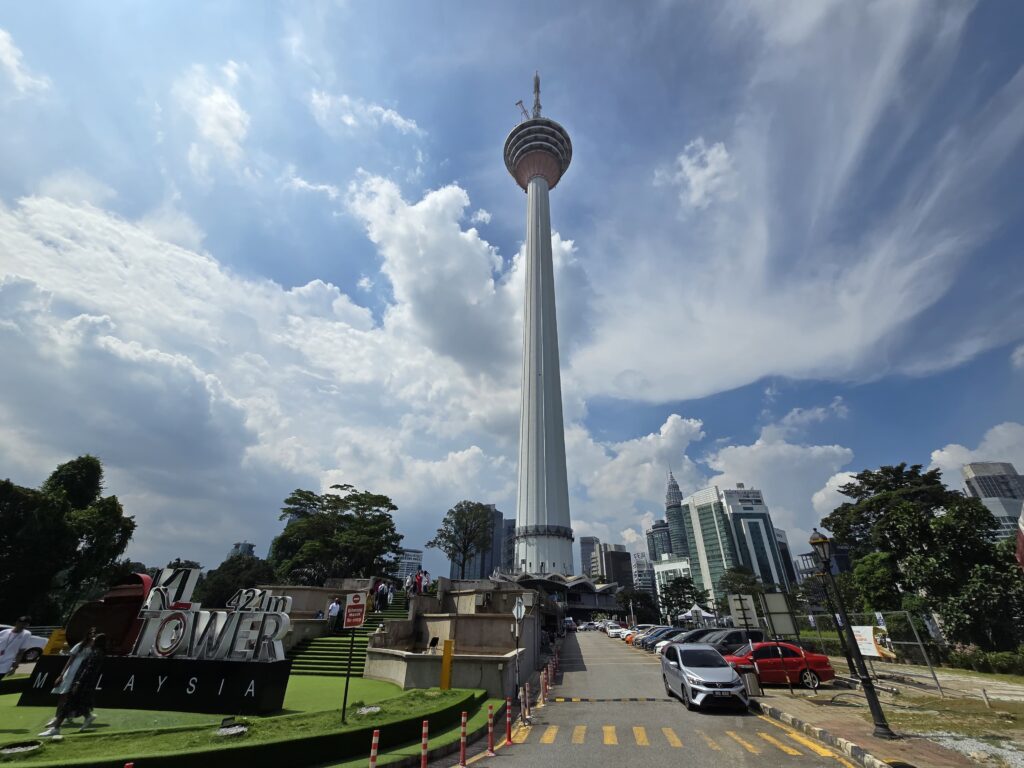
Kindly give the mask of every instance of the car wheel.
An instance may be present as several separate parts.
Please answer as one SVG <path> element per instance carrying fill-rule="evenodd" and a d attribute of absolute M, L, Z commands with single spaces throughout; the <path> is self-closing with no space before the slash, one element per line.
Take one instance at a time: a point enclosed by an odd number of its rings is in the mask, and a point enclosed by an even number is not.
<path fill-rule="evenodd" d="M 689 695 L 688 690 L 685 683 L 682 683 L 681 686 L 682 698 L 682 702 L 686 707 L 689 711 L 693 711 L 697 709 L 697 707 L 693 702 Z"/>
<path fill-rule="evenodd" d="M 37 661 L 41 657 L 42 653 L 41 649 L 37 648 L 32 649 L 28 650 L 23 654 L 22 659 L 23 663 L 32 663 Z"/>
<path fill-rule="evenodd" d="M 805 669 L 801 674 L 800 679 L 802 686 L 811 690 L 816 690 L 820 685 L 820 680 L 817 674 L 813 671 L 809 669 Z"/>
<path fill-rule="evenodd" d="M 663 675 L 663 681 L 666 693 L 670 698 L 674 697 L 675 695 L 667 680 L 667 677 Z"/>

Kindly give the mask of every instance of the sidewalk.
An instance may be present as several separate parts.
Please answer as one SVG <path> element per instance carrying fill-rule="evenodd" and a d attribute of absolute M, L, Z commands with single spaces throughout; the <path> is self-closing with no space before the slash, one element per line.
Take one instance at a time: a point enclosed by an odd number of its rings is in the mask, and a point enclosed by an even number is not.
<path fill-rule="evenodd" d="M 788 723 L 824 741 L 840 748 L 863 765 L 876 768 L 885 764 L 918 768 L 965 768 L 979 764 L 959 753 L 945 748 L 922 737 L 908 736 L 896 741 L 877 739 L 872 735 L 873 725 L 862 716 L 867 707 L 827 706 L 811 703 L 806 693 L 799 691 L 792 697 L 786 689 L 774 688 L 763 691 L 765 695 L 755 698 L 765 714 Z M 862 749 L 869 757 L 856 754 L 854 746 Z M 814 733 L 815 728 L 823 730 L 828 734 Z M 846 743 L 829 740 L 828 735 Z M 780 713 L 790 716 L 793 720 L 789 721 Z M 834 693 L 842 693 L 839 688 Z"/>
<path fill-rule="evenodd" d="M 960 696 L 982 697 L 982 688 L 990 699 L 998 699 L 1008 701 L 1024 702 L 1024 681 L 1015 676 L 976 672 L 945 667 L 935 667 L 935 673 L 944 692 Z M 883 681 L 890 677 L 896 681 L 912 685 L 922 690 L 935 690 L 935 682 L 927 666 L 889 663 L 872 660 L 871 664 L 878 677 Z M 844 659 L 833 659 L 832 664 L 838 671 L 846 668 Z"/>

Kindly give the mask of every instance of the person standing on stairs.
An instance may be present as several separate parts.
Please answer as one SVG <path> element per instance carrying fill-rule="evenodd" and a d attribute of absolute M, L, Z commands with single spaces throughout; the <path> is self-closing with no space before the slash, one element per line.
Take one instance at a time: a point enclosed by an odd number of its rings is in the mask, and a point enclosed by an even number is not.
<path fill-rule="evenodd" d="M 340 599 L 336 596 L 330 605 L 329 605 L 327 613 L 328 617 L 328 627 L 331 632 L 337 629 L 338 618 L 340 614 Z"/>

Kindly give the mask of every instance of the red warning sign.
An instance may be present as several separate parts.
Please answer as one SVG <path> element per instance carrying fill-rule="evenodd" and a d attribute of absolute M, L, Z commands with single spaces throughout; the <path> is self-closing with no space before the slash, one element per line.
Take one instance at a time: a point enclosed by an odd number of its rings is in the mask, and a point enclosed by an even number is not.
<path fill-rule="evenodd" d="M 365 618 L 366 594 L 355 592 L 347 595 L 344 613 L 344 620 L 343 627 L 347 629 L 361 627 L 364 623 Z"/>

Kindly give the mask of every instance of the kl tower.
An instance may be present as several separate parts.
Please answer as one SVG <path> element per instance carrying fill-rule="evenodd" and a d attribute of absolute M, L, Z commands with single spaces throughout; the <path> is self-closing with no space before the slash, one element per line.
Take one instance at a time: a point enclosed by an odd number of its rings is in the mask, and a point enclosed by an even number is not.
<path fill-rule="evenodd" d="M 510 132 L 503 147 L 506 167 L 527 195 L 527 215 L 523 363 L 522 367 L 520 437 L 514 569 L 518 572 L 573 574 L 573 542 L 568 497 L 551 239 L 549 195 L 569 166 L 573 147 L 563 126 L 541 115 L 539 75 L 535 75 L 532 117 L 519 102 L 526 119 Z"/>

